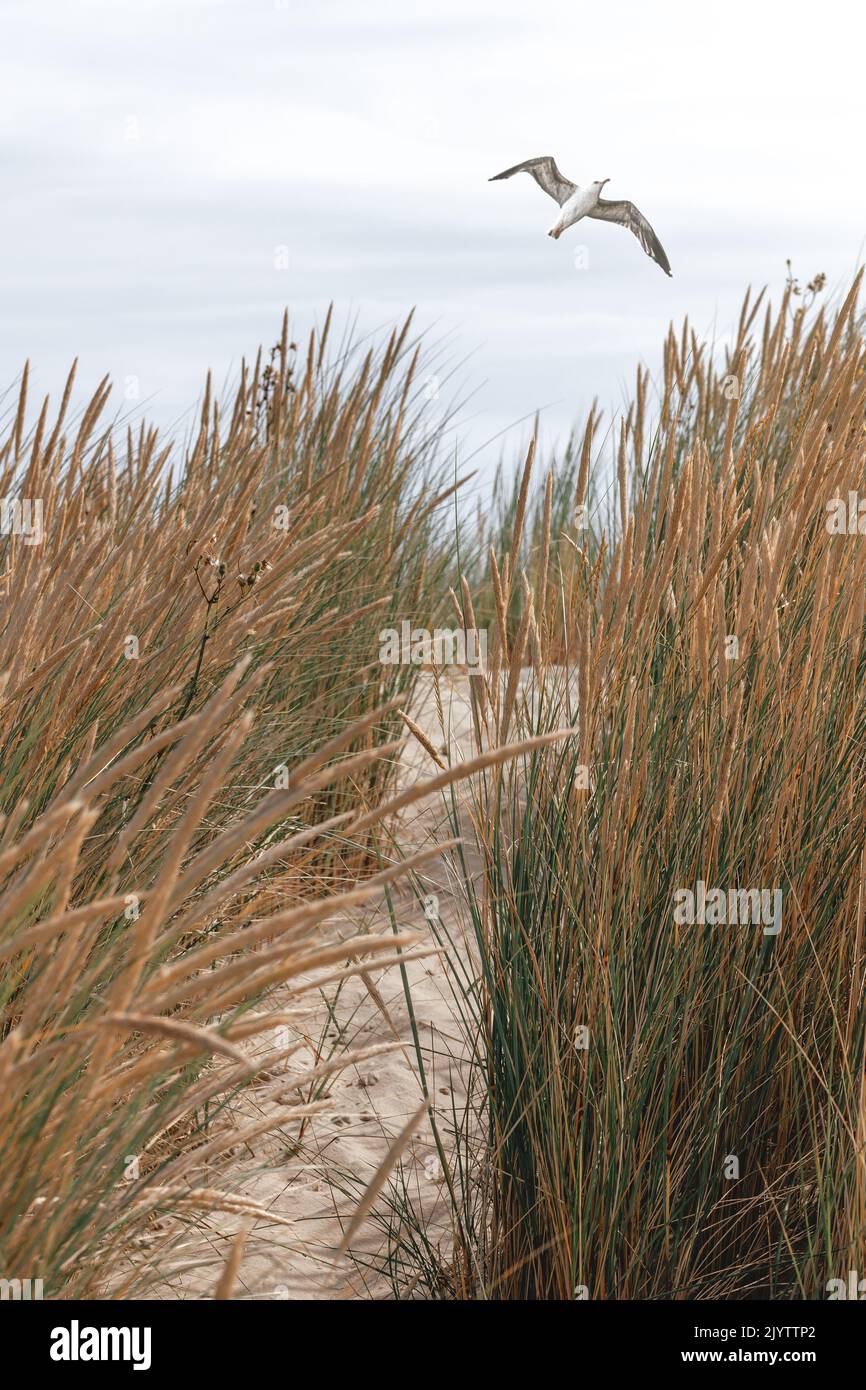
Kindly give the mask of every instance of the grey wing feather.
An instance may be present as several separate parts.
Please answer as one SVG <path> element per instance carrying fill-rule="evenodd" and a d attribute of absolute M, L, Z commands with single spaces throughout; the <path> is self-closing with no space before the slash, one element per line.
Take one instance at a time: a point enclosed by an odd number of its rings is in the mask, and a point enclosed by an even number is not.
<path fill-rule="evenodd" d="M 492 177 L 489 182 L 508 178 L 519 172 L 528 172 L 542 189 L 561 206 L 575 191 L 578 186 L 564 177 L 558 169 L 553 156 L 544 156 L 531 159 L 516 165 Z"/>
<path fill-rule="evenodd" d="M 636 236 L 646 253 L 659 264 L 666 274 L 672 275 L 667 255 L 652 227 L 648 221 L 632 202 L 607 200 L 600 198 L 596 206 L 588 213 L 589 217 L 617 223 L 626 227 Z"/>

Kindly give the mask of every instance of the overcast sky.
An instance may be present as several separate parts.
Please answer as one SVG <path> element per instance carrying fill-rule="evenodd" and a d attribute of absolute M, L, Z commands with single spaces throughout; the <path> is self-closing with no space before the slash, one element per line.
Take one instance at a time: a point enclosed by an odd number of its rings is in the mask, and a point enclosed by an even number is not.
<path fill-rule="evenodd" d="M 140 410 L 169 427 L 197 400 L 208 365 L 223 382 L 260 341 L 274 342 L 286 303 L 300 335 L 335 301 L 339 317 L 356 316 L 363 332 L 389 324 L 413 306 L 469 394 L 460 445 L 465 453 L 538 409 L 551 441 L 597 396 L 615 410 L 640 359 L 655 369 L 665 326 L 687 313 L 698 331 L 724 338 L 748 283 L 781 289 L 787 256 L 804 282 L 820 269 L 841 287 L 862 257 L 866 222 L 862 169 L 864 24 L 851 3 L 769 5 L 735 0 L 708 6 L 689 1 L 413 0 L 0 0 L 0 143 L 3 171 L 0 276 L 0 385 L 10 384 L 29 355 L 40 390 L 58 391 L 72 356 L 80 355 L 80 382 L 92 388 L 107 370 L 117 381 L 118 409 L 137 378 Z M 580 184 L 610 176 L 604 196 L 632 198 L 648 216 L 666 248 L 675 276 L 669 280 L 624 229 L 586 221 L 555 242 L 545 236 L 556 208 L 528 177 L 490 185 L 488 177 L 518 160 L 552 152 L 564 173 Z M 525 424 L 507 436 L 516 452 Z"/>

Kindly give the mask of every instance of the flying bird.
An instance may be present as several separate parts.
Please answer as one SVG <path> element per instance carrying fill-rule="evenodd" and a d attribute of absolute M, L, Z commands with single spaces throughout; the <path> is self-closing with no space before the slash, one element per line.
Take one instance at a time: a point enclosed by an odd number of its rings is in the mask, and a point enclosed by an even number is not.
<path fill-rule="evenodd" d="M 552 156 L 541 156 L 518 164 L 492 177 L 489 181 L 506 179 L 519 172 L 528 172 L 542 189 L 560 205 L 561 213 L 547 234 L 556 239 L 568 228 L 584 217 L 588 217 L 620 224 L 634 233 L 644 250 L 668 275 L 672 274 L 667 256 L 650 223 L 632 202 L 603 199 L 600 195 L 603 187 L 610 179 L 598 180 L 583 189 L 563 176 Z"/>

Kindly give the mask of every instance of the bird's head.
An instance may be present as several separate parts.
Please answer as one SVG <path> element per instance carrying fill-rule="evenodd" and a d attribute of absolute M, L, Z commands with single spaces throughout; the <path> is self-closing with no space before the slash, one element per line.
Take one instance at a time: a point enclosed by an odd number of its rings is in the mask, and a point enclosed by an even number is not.
<path fill-rule="evenodd" d="M 609 177 L 604 179 L 594 181 L 593 187 L 597 189 L 600 192 L 603 187 L 606 183 L 610 181 Z"/>

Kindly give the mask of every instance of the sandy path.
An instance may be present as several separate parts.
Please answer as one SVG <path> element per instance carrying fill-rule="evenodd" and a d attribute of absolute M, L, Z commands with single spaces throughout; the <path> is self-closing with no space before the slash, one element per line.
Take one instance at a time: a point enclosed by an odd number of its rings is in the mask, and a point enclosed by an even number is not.
<path fill-rule="evenodd" d="M 259 1219 L 248 1237 L 233 1296 L 253 1299 L 391 1297 L 390 1281 L 380 1273 L 344 1259 L 335 1275 L 332 1256 L 358 1196 L 423 1098 L 400 971 L 395 967 L 370 972 L 376 1000 L 360 978 L 345 982 L 335 1003 L 326 1044 L 335 1050 L 403 1040 L 403 1047 L 341 1071 L 328 1084 L 333 1110 L 308 1122 L 302 1153 L 293 1152 L 297 1123 L 237 1155 L 243 1170 L 240 1182 L 231 1186 L 278 1218 L 291 1217 L 292 1227 Z M 459 1114 L 465 1097 L 458 1066 L 448 1064 L 462 1049 L 445 966 L 438 956 L 406 966 L 433 1105 L 448 1129 L 452 1104 Z M 171 1274 L 151 1295 L 160 1298 L 211 1298 L 238 1221 L 228 1215 L 215 1215 L 171 1251 Z M 402 1172 L 426 1231 L 447 1244 L 450 1231 L 446 1196 L 429 1120 L 425 1118 L 402 1158 Z M 441 794 L 409 808 L 395 830 L 402 849 L 407 853 L 448 833 Z M 465 755 L 472 744 L 466 679 L 444 679 L 439 684 L 452 761 Z M 436 895 L 440 919 L 454 937 L 462 933 L 462 912 L 443 865 L 434 860 L 424 875 L 428 892 Z M 413 706 L 413 717 L 438 750 L 443 744 L 431 677 L 424 676 Z M 436 773 L 431 758 L 414 740 L 409 740 L 399 770 L 402 784 Z M 393 898 L 399 927 L 425 928 L 424 914 L 415 896 L 402 888 Z M 361 928 L 388 929 L 384 904 L 336 922 L 339 931 L 349 937 Z M 371 1217 L 353 1245 L 373 1261 L 386 1242 L 383 1225 Z M 235 1107 L 229 1121 L 240 1128 L 267 1116 L 251 1089 Z M 315 1061 L 313 1049 L 291 1058 L 290 1069 L 301 1070 Z M 316 1032 L 321 1031 L 324 1013 L 319 998 L 311 995 Z"/>

